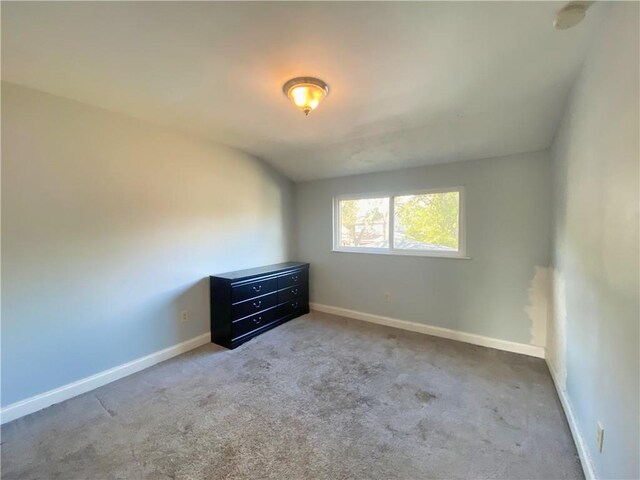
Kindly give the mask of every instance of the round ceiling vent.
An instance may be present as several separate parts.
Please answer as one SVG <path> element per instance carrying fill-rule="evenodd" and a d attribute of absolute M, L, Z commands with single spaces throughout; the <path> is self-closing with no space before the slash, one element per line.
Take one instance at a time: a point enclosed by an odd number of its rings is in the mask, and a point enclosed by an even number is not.
<path fill-rule="evenodd" d="M 553 25 L 555 29 L 564 30 L 573 27 L 580 23 L 585 18 L 587 9 L 588 9 L 592 2 L 571 2 L 557 12 Z"/>

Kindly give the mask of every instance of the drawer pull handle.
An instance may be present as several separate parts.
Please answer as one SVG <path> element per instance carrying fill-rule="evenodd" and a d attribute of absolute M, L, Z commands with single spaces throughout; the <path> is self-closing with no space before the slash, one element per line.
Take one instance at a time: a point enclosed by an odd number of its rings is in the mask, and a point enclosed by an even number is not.
<path fill-rule="evenodd" d="M 291 304 L 292 306 L 292 308 L 297 308 L 298 306 L 298 302 L 295 302 Z"/>
<path fill-rule="evenodd" d="M 294 293 L 294 295 L 298 293 L 299 289 L 298 291 L 298 288 L 295 288 L 291 291 L 293 295 Z"/>
<path fill-rule="evenodd" d="M 297 282 L 298 278 L 297 274 L 296 276 L 295 274 L 293 277 L 292 275 L 292 280 L 295 282 Z"/>
<path fill-rule="evenodd" d="M 259 286 L 254 286 L 252 287 L 255 292 L 260 292 L 262 287 L 262 285 L 257 285 Z"/>
<path fill-rule="evenodd" d="M 253 306 L 256 308 L 259 308 L 261 305 L 261 300 L 259 301 L 256 303 L 257 302 L 253 302 Z"/>
<path fill-rule="evenodd" d="M 262 317 L 260 316 L 261 317 L 253 318 L 253 320 L 254 324 L 258 324 L 261 323 Z"/>

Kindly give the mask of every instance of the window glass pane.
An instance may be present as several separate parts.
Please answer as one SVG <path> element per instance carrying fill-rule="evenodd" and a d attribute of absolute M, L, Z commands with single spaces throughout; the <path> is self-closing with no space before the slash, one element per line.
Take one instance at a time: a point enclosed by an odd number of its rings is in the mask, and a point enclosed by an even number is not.
<path fill-rule="evenodd" d="M 340 217 L 339 247 L 388 248 L 389 240 L 389 197 L 373 198 L 349 200 L 343 200 L 339 201 Z"/>
<path fill-rule="evenodd" d="M 459 192 L 451 192 L 398 196 L 394 198 L 394 249 L 400 249 L 451 251 L 459 251 Z"/>

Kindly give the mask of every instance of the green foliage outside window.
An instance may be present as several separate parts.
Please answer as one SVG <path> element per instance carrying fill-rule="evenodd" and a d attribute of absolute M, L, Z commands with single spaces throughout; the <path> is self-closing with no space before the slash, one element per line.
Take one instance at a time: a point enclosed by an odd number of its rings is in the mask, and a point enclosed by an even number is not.
<path fill-rule="evenodd" d="M 396 229 L 400 228 L 406 237 L 424 244 L 443 246 L 458 250 L 459 197 L 459 192 L 442 193 L 418 195 L 413 196 L 396 197 L 395 209 L 396 221 Z"/>

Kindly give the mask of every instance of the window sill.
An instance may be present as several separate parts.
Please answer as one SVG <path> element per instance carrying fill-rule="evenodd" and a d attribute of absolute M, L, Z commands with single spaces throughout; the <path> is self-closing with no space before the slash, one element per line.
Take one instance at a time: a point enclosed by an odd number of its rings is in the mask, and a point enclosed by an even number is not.
<path fill-rule="evenodd" d="M 343 249 L 333 249 L 332 253 L 348 253 L 382 255 L 401 256 L 425 257 L 446 259 L 465 260 L 470 260 L 472 257 L 457 253 L 453 254 L 430 251 L 395 251 L 373 250 Z"/>

